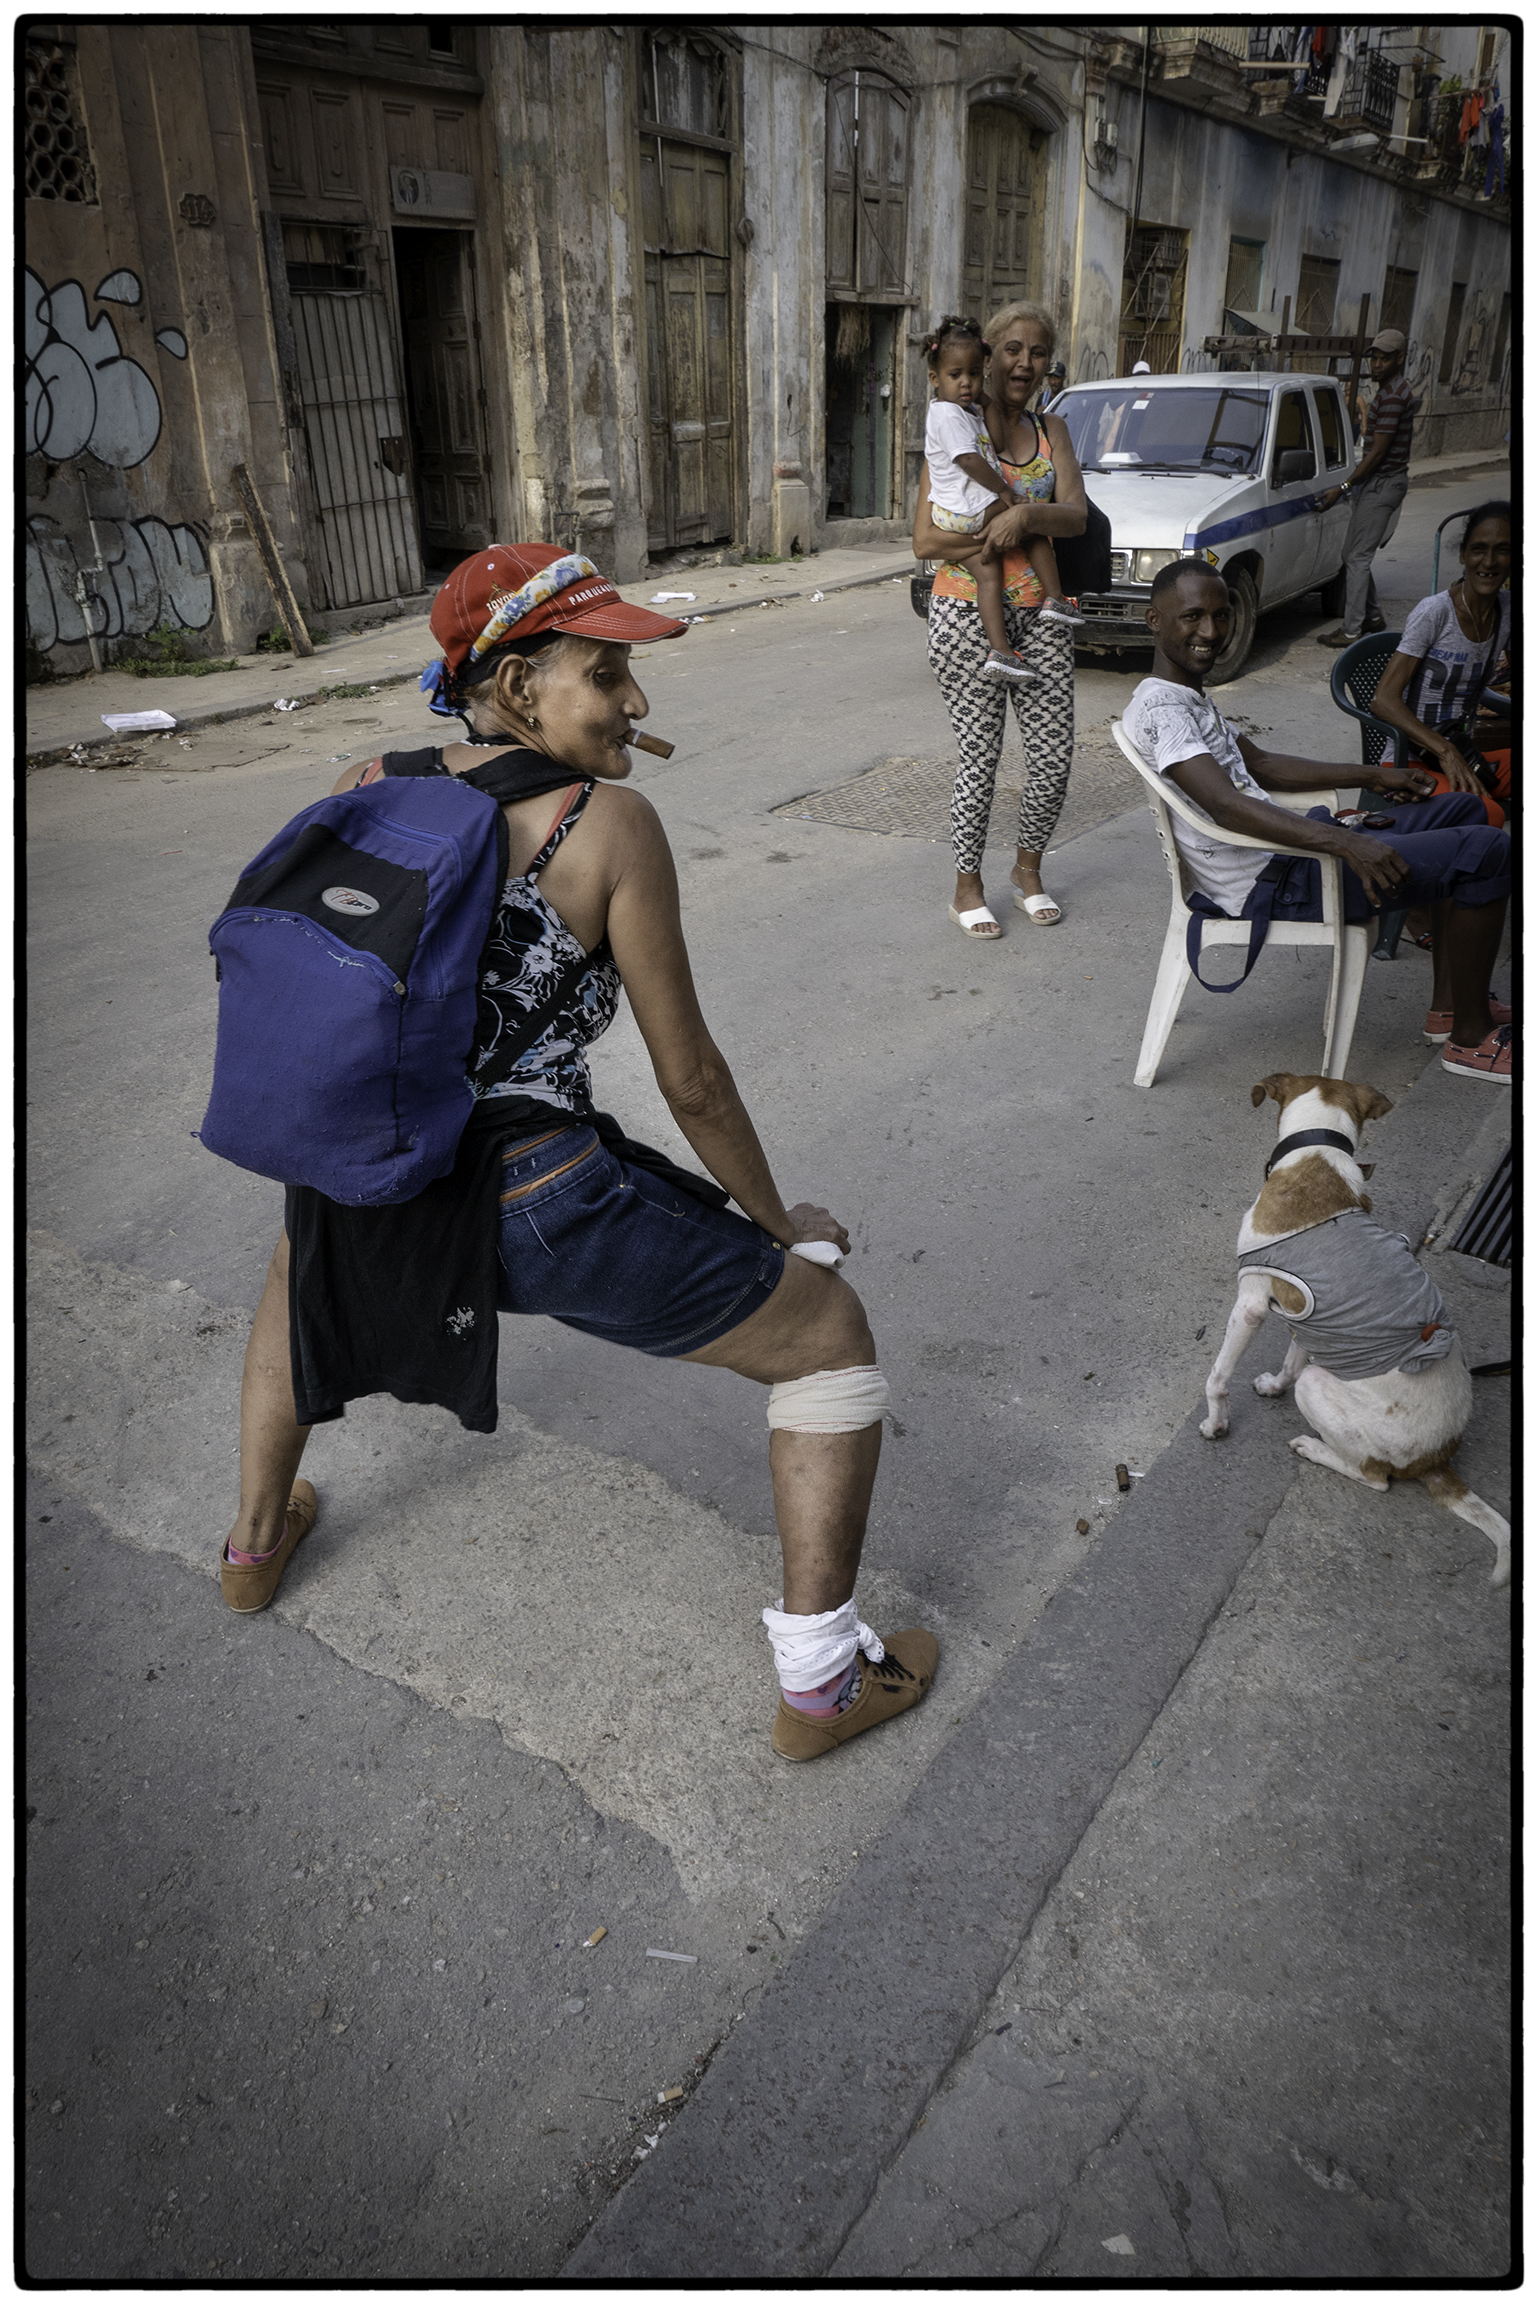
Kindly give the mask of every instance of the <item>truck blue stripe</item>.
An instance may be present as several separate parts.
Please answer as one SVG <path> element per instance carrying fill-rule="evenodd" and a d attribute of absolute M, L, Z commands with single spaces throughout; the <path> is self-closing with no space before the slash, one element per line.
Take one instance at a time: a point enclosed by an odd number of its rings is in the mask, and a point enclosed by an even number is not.
<path fill-rule="evenodd" d="M 1315 516 L 1315 498 L 1309 497 L 1259 508 L 1203 528 L 1195 528 L 1186 533 L 1183 550 L 1189 553 L 1279 526 L 1299 517 Z"/>

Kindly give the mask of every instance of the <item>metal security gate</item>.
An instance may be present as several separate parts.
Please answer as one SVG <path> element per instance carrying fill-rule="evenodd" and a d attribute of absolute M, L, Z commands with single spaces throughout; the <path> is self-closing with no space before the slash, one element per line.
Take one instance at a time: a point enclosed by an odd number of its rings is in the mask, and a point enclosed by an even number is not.
<path fill-rule="evenodd" d="M 384 297 L 376 292 L 318 292 L 295 289 L 291 296 L 300 385 L 324 566 L 326 606 L 336 609 L 419 593 L 423 579 L 405 438 L 405 421 Z"/>

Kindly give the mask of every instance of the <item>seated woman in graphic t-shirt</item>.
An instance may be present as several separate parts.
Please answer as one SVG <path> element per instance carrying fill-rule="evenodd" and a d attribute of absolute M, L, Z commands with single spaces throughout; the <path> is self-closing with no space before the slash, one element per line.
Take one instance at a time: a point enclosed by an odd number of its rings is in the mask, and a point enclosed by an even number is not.
<path fill-rule="evenodd" d="M 1511 724 L 1503 716 L 1482 720 L 1469 732 L 1495 771 L 1494 785 L 1487 789 L 1452 741 L 1452 733 L 1475 708 L 1484 684 L 1496 675 L 1510 642 L 1512 604 L 1507 585 L 1513 559 L 1510 503 L 1502 501 L 1483 505 L 1469 515 L 1459 552 L 1464 574 L 1449 589 L 1420 601 L 1409 615 L 1395 653 L 1383 674 L 1371 707 L 1374 716 L 1409 736 L 1416 761 L 1433 775 L 1437 792 L 1464 790 L 1479 796 L 1493 825 L 1503 825 L 1512 790 Z"/>

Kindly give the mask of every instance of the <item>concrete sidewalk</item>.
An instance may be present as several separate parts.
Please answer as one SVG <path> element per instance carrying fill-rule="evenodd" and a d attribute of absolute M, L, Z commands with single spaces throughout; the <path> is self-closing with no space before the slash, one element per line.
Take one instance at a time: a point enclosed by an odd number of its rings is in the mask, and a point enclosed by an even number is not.
<path fill-rule="evenodd" d="M 685 2119 L 573 2254 L 568 2279 L 1003 2279 L 1496 2278 L 1509 2267 L 1509 1593 L 1489 1588 L 1490 1545 L 1409 1485 L 1379 1496 L 1295 1459 L 1285 1443 L 1304 1424 L 1293 1404 L 1257 1401 L 1248 1382 L 1285 1349 L 1274 1321 L 1235 1383 L 1232 1437 L 1215 1447 L 1197 1434 L 1200 1406 L 881 1836 L 771 1993 L 718 2055 Z M 1509 1098 L 1492 1114 L 1437 1065 L 1371 1137 L 1382 1216 L 1416 1224 L 1465 1181 L 1470 1140 L 1486 1173 L 1509 1135 Z M 1509 1355 L 1508 1275 L 1434 1249 L 1429 1257 L 1474 1363 Z M 1510 1385 L 1482 1381 L 1459 1466 L 1469 1483 L 1509 1514 Z M 1199 1307 L 1219 1337 L 1227 1303 Z"/>
<path fill-rule="evenodd" d="M 307 703 L 338 693 L 363 694 L 417 680 L 424 665 L 438 653 L 426 613 L 407 616 L 355 636 L 342 632 L 346 611 L 325 619 L 334 636 L 318 644 L 312 659 L 260 652 L 242 659 L 235 671 L 157 680 L 110 669 L 27 689 L 27 759 L 35 764 L 65 756 L 74 746 L 115 748 L 142 743 L 139 737 L 118 738 L 103 725 L 103 715 L 158 709 L 172 713 L 181 732 L 268 713 L 277 699 Z M 911 551 L 884 545 L 835 550 L 785 562 L 743 562 L 658 575 L 620 589 L 628 603 L 645 606 L 657 600 L 660 611 L 699 620 L 757 611 L 794 599 L 812 599 L 885 582 L 905 583 L 916 570 Z"/>

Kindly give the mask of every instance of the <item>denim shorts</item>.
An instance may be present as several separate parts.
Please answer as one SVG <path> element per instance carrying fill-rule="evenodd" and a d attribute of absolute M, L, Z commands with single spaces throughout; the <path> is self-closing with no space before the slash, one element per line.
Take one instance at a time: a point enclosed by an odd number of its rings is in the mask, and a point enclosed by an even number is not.
<path fill-rule="evenodd" d="M 499 1216 L 500 1310 L 521 1315 L 547 1315 L 586 1333 L 660 1357 L 681 1357 L 723 1337 L 768 1301 L 782 1277 L 786 1252 L 755 1224 L 731 1210 L 712 1207 L 607 1151 L 591 1127 L 578 1123 L 504 1150 Z"/>

